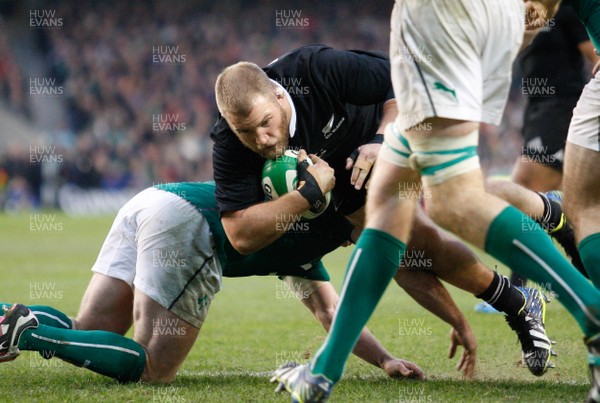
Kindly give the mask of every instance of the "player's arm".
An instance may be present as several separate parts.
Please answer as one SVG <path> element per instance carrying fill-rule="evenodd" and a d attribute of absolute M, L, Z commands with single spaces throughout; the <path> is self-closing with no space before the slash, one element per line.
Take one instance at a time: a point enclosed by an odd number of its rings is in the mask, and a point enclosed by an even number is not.
<path fill-rule="evenodd" d="M 346 162 L 346 170 L 352 169 L 351 182 L 357 190 L 361 189 L 376 159 L 383 140 L 383 134 L 387 125 L 394 122 L 398 114 L 396 100 L 393 98 L 387 100 L 384 104 L 382 118 L 375 137 L 370 143 L 359 146 L 352 155 L 349 156 Z"/>
<path fill-rule="evenodd" d="M 311 156 L 314 165 L 309 166 L 304 160 L 308 157 L 303 149 L 298 155 L 298 190 L 289 193 L 275 200 L 256 204 L 244 209 L 223 212 L 221 219 L 225 232 L 230 242 L 235 249 L 242 254 L 248 254 L 259 250 L 273 242 L 284 234 L 279 223 L 284 216 L 286 222 L 299 221 L 302 213 L 311 208 L 316 201 L 324 194 L 332 190 L 335 183 L 334 171 L 325 161 L 315 156 Z"/>
<path fill-rule="evenodd" d="M 591 41 L 587 40 L 578 44 L 577 46 L 580 52 L 585 58 L 587 60 L 594 66 L 598 63 L 599 59 L 599 58 Z"/>
<path fill-rule="evenodd" d="M 467 379 L 472 379 L 475 370 L 477 345 L 476 340 L 466 319 L 454 302 L 447 290 L 435 275 L 429 272 L 416 270 L 405 270 L 399 269 L 395 277 L 396 282 L 416 301 L 425 308 L 452 326 L 452 329 L 450 334 L 451 342 L 449 353 L 449 359 L 454 357 L 457 347 L 461 344 L 464 348 L 463 353 L 457 365 L 457 369 L 462 371 Z"/>
<path fill-rule="evenodd" d="M 352 169 L 351 183 L 357 189 L 361 189 L 374 163 L 383 140 L 383 134 L 387 125 L 395 120 L 398 112 L 392 86 L 389 60 L 385 54 L 354 51 L 341 51 L 333 49 L 323 49 L 315 59 L 313 67 L 318 73 L 317 77 L 321 77 L 324 85 L 333 95 L 343 102 L 358 105 L 370 105 L 384 103 L 384 108 L 382 118 L 374 140 L 367 144 L 361 146 L 350 155 L 346 162 L 346 170 Z"/>
<path fill-rule="evenodd" d="M 424 373 L 417 365 L 411 362 L 393 357 L 379 342 L 367 328 L 364 328 L 360 334 L 359 338 L 353 352 L 356 356 L 373 365 L 382 369 L 391 377 L 397 378 L 406 377 L 420 379 L 424 379 Z M 313 291 L 305 298 L 301 299 L 304 304 L 319 321 L 328 333 L 332 323 L 335 311 L 339 298 L 336 292 L 330 282 L 324 282 L 312 281 L 314 291 Z M 295 277 L 296 281 L 302 281 Z M 302 280 L 305 282 L 309 280 Z"/>

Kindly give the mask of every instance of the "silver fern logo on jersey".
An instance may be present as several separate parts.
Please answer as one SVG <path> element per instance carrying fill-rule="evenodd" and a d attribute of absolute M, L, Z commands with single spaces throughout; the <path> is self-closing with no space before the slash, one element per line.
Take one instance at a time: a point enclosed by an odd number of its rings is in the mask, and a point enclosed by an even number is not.
<path fill-rule="evenodd" d="M 322 133 L 324 134 L 325 139 L 328 139 L 332 135 L 338 130 L 345 120 L 345 117 L 342 117 L 336 124 L 335 121 L 335 116 L 336 115 L 332 114 L 330 119 L 327 123 L 322 129 Z"/>

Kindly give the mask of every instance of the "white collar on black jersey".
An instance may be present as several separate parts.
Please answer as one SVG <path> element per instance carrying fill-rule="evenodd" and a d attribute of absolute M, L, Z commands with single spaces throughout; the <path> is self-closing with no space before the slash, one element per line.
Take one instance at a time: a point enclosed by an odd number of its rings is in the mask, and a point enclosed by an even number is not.
<path fill-rule="evenodd" d="M 295 134 L 296 128 L 296 120 L 297 122 L 295 106 L 291 98 L 291 97 L 287 91 L 281 84 L 276 81 L 271 79 L 272 82 L 274 83 L 283 90 L 286 97 L 290 105 L 291 109 L 291 117 L 289 123 L 289 132 L 290 138 L 293 138 Z"/>

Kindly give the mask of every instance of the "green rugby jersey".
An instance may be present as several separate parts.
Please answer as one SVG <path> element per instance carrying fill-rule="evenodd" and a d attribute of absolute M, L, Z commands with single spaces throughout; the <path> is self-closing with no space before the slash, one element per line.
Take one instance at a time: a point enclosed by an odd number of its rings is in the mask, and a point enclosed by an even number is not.
<path fill-rule="evenodd" d="M 240 277 L 258 275 L 276 275 L 280 276 L 291 275 L 316 280 L 329 281 L 329 276 L 320 260 L 323 255 L 335 249 L 350 238 L 352 227 L 350 222 L 330 208 L 316 219 L 294 223 L 291 217 L 282 217 L 281 230 L 287 232 L 277 240 L 263 249 L 248 255 L 239 254 L 229 242 L 221 223 L 215 197 L 215 182 L 181 182 L 157 185 L 158 189 L 172 193 L 184 199 L 196 207 L 208 222 L 214 239 L 216 249 L 223 268 L 223 277 Z"/>
<path fill-rule="evenodd" d="M 593 44 L 596 50 L 600 51 L 600 0 L 563 0 L 563 6 L 568 5 L 572 7 L 575 13 L 584 25 Z"/>

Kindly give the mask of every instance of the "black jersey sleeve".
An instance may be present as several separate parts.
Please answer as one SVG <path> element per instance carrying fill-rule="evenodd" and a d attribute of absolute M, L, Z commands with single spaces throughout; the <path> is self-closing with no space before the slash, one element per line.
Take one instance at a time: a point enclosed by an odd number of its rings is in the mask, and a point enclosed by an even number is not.
<path fill-rule="evenodd" d="M 390 74 L 390 65 L 388 57 L 382 52 L 372 52 L 348 50 L 339 50 L 323 47 L 315 56 L 311 65 L 314 77 L 320 78 L 324 86 L 336 95 L 341 101 L 357 105 L 369 105 L 381 103 L 394 98 Z"/>
<path fill-rule="evenodd" d="M 213 148 L 213 158 L 214 178 L 216 185 L 216 201 L 220 212 L 241 210 L 265 200 L 261 185 L 261 174 L 264 161 L 260 156 L 246 149 L 231 130 L 224 118 L 219 117 L 211 132 L 211 137 L 214 141 Z"/>

